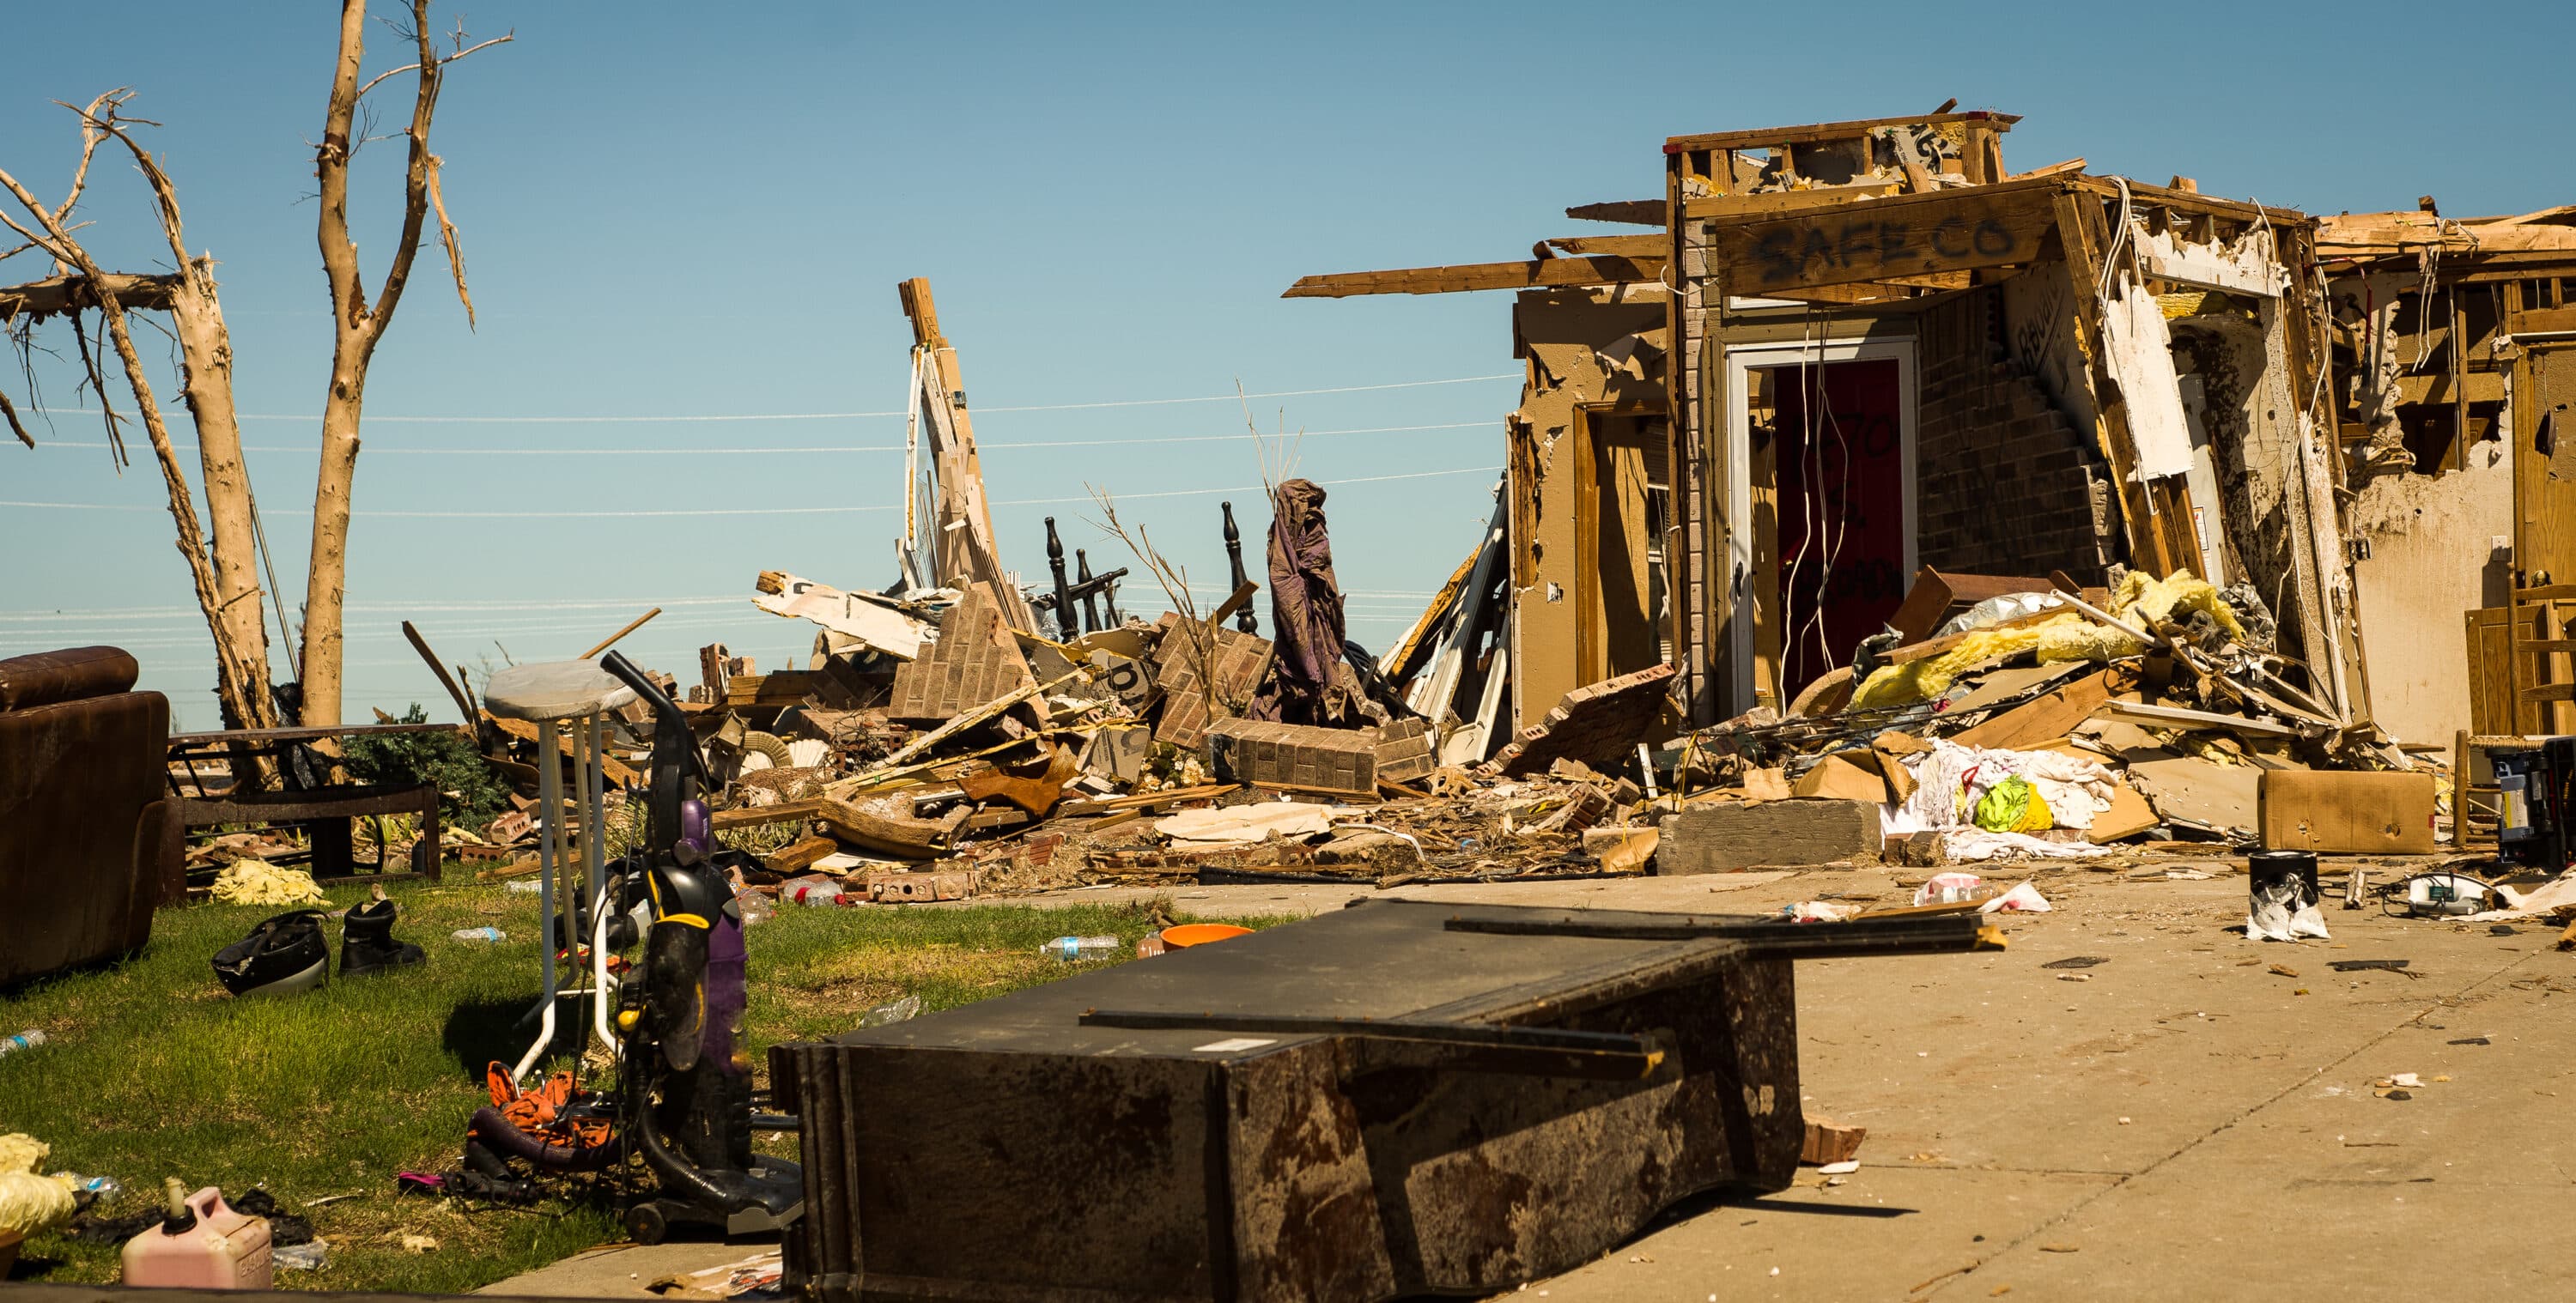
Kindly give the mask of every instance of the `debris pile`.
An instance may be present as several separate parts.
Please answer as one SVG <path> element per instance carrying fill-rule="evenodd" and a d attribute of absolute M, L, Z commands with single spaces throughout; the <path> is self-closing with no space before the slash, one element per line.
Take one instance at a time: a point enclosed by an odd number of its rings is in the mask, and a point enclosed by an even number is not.
<path fill-rule="evenodd" d="M 2302 668 L 2273 644 L 2271 618 L 2248 588 L 2221 591 L 2183 571 L 2161 580 L 2133 570 L 2106 589 L 2075 591 L 2067 584 L 1980 601 L 1925 637 L 1865 639 L 1851 664 L 1818 678 L 1784 714 L 1762 708 L 1685 737 L 1679 768 L 1700 790 L 1666 799 L 1673 808 L 1819 797 L 1880 807 L 1885 850 L 1909 864 L 1938 865 L 1999 859 L 2082 858 L 2127 849 L 2235 850 L 2259 845 L 2331 852 L 2433 853 L 2437 774 L 2367 723 L 2348 723 L 2295 684 Z"/>

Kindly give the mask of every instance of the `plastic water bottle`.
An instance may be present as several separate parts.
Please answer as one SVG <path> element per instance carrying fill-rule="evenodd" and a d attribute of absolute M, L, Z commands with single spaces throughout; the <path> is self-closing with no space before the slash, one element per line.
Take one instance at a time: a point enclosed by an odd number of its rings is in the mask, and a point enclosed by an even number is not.
<path fill-rule="evenodd" d="M 457 930 L 451 934 L 453 939 L 463 942 L 499 942 L 507 939 L 507 934 L 501 929 L 487 925 L 482 927 Z"/>
<path fill-rule="evenodd" d="M 789 899 L 801 905 L 820 907 L 838 906 L 842 902 L 843 894 L 839 884 L 830 882 L 790 883 L 783 894 Z"/>
<path fill-rule="evenodd" d="M 884 1026 L 909 1020 L 919 1014 L 922 1008 L 922 1001 L 918 995 L 907 995 L 898 1000 L 870 1008 L 860 1016 L 858 1023 L 861 1028 Z"/>
<path fill-rule="evenodd" d="M 1068 935 L 1053 939 L 1039 948 L 1042 955 L 1066 961 L 1103 960 L 1123 947 L 1116 936 L 1101 936 L 1081 937 Z"/>
<path fill-rule="evenodd" d="M 0 1055 L 38 1046 L 47 1043 L 48 1038 L 41 1030 L 29 1029 L 0 1040 Z"/>
<path fill-rule="evenodd" d="M 88 1176 L 69 1171 L 60 1171 L 51 1174 L 50 1178 L 62 1184 L 76 1196 L 112 1199 L 124 1189 L 120 1182 L 112 1176 Z"/>

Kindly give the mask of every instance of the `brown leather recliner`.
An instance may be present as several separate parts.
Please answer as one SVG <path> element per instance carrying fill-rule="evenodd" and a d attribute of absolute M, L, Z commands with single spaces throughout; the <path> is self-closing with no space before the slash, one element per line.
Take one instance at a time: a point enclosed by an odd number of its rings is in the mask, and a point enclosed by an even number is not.
<path fill-rule="evenodd" d="M 155 907 L 184 888 L 182 835 L 165 777 L 170 708 L 161 693 L 131 690 L 140 672 L 133 657 L 119 648 L 89 647 L 0 660 L 0 987 L 140 949 L 148 939 Z"/>

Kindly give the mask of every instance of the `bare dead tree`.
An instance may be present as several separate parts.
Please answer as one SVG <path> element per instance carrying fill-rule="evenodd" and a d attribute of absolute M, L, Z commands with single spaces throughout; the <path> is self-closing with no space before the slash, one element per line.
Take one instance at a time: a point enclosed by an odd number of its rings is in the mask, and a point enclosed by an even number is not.
<path fill-rule="evenodd" d="M 1220 701 L 1218 693 L 1219 680 L 1215 672 L 1216 626 L 1199 618 L 1184 568 L 1162 556 L 1153 546 L 1143 525 L 1131 533 L 1119 518 L 1112 495 L 1096 486 L 1084 485 L 1100 508 L 1103 519 L 1087 522 L 1118 539 L 1149 570 L 1181 618 L 1176 625 L 1197 668 L 1211 722 L 1225 714 L 1239 713 L 1245 703 Z"/>
<path fill-rule="evenodd" d="M 317 238 L 329 286 L 334 326 L 333 364 L 325 397 L 308 569 L 301 677 L 305 723 L 338 724 L 343 696 L 345 582 L 349 519 L 366 379 L 377 348 L 403 295 L 428 217 L 435 212 L 459 298 L 472 325 L 473 309 L 455 229 L 447 214 L 438 174 L 442 161 L 429 150 L 429 137 L 446 67 L 472 53 L 513 39 L 508 35 L 469 46 L 460 29 L 442 54 L 430 29 L 427 0 L 410 0 L 410 25 L 394 29 L 415 48 L 416 61 L 361 83 L 367 0 L 343 0 L 338 57 L 327 106 L 324 138 L 315 151 L 320 204 Z M 407 72 L 415 75 L 401 233 L 384 276 L 370 302 L 348 221 L 349 168 L 358 144 L 353 127 L 359 103 L 375 86 Z"/>
<path fill-rule="evenodd" d="M 98 398 L 113 458 L 124 466 L 126 417 L 109 391 L 108 372 L 120 372 L 165 483 L 183 557 L 216 647 L 218 698 L 228 723 L 251 728 L 276 724 L 262 598 L 283 599 L 257 582 L 265 546 L 242 450 L 232 385 L 233 353 L 208 253 L 188 253 L 175 186 L 157 158 L 141 146 L 132 129 L 157 124 L 121 113 L 132 93 L 122 87 L 73 110 L 82 125 L 82 152 L 64 200 L 48 206 L 14 176 L 0 170 L 0 185 L 27 220 L 0 209 L 0 220 L 21 242 L 0 252 L 0 261 L 33 251 L 53 260 L 47 276 L 0 288 L 0 321 L 27 371 L 35 327 L 56 317 L 69 323 L 85 387 Z M 339 723 L 348 509 L 366 372 L 404 288 L 430 215 L 435 214 L 460 299 L 473 320 L 456 231 L 446 212 L 428 136 L 446 65 L 511 36 L 469 45 L 459 30 L 443 52 L 429 34 L 427 0 L 408 0 L 409 25 L 393 24 L 417 58 L 359 85 L 367 0 L 344 0 L 337 63 L 316 167 L 323 201 L 318 233 L 335 312 L 334 363 L 326 403 L 301 660 L 305 723 Z M 407 72 L 416 76 L 401 243 L 371 304 L 364 289 L 346 217 L 355 110 L 367 91 Z M 105 270 L 76 237 L 89 224 L 72 220 L 98 151 L 111 140 L 125 149 L 150 188 L 175 272 L 147 274 Z M 167 314 L 180 356 L 180 393 L 195 422 L 207 515 L 200 521 L 187 468 L 177 456 L 159 398 L 132 336 L 135 311 Z M 29 448 L 37 443 L 6 391 L 0 391 L 0 420 Z"/>
<path fill-rule="evenodd" d="M 247 728 L 274 725 L 263 613 L 256 575 L 250 487 L 242 457 L 232 391 L 232 350 L 217 298 L 211 254 L 189 255 L 174 187 L 155 157 L 141 147 L 128 128 L 152 123 L 120 114 L 131 92 L 119 88 L 74 111 L 82 123 L 83 151 L 66 198 L 50 209 L 12 175 L 0 170 L 0 182 L 35 227 L 0 216 L 26 243 L 54 260 L 51 277 L 0 291 L 0 317 L 10 321 L 22 350 L 28 345 L 25 329 L 53 314 L 69 318 L 88 384 L 98 399 L 113 455 L 124 464 L 121 420 L 98 358 L 102 345 L 81 324 L 83 311 L 97 311 L 166 485 L 177 537 L 216 648 L 218 698 L 227 719 Z M 156 276 L 106 273 L 73 234 L 84 225 L 70 222 L 98 148 L 111 139 L 126 148 L 154 193 L 158 218 L 178 272 Z M 130 310 L 166 311 L 181 349 L 181 391 L 197 427 L 209 519 L 201 524 L 150 376 L 134 343 Z M 31 448 L 35 440 L 13 411 L 6 413 L 13 432 Z"/>

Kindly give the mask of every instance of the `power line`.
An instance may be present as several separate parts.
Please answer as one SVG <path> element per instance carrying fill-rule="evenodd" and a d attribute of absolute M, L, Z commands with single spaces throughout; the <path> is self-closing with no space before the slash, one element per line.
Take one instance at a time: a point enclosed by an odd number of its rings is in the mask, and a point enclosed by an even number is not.
<path fill-rule="evenodd" d="M 461 415 L 365 415 L 363 421 L 410 424 L 567 424 L 716 423 L 900 418 L 908 414 L 902 410 L 856 412 L 641 415 L 487 416 Z M 1392 390 L 1523 378 L 1518 372 L 1442 379 L 1192 397 L 970 408 L 971 412 L 992 413 L 1038 412 L 1169 405 Z M 236 413 L 236 421 L 318 421 L 312 414 Z M 101 415 L 97 409 L 40 407 L 33 410 L 49 415 Z"/>
<path fill-rule="evenodd" d="M 457 519 L 609 519 L 872 514 L 900 510 L 898 504 L 856 506 L 606 510 L 602 511 L 474 511 L 352 510 L 353 518 Z M 1504 469 L 1498 466 L 1480 466 L 1421 472 L 1314 481 L 1326 486 L 1402 481 L 1467 474 L 1493 474 Z M 151 512 L 168 510 L 162 505 L 74 503 L 0 499 L 0 507 Z M 1266 491 L 1263 485 L 1217 487 L 1111 495 L 1113 501 L 1152 499 Z M 1073 504 L 1095 501 L 1089 496 L 994 501 L 991 505 L 1003 507 Z M 282 516 L 309 517 L 309 511 L 279 509 L 267 513 Z"/>
<path fill-rule="evenodd" d="M 678 456 L 835 455 L 905 452 L 905 445 L 662 448 L 636 447 L 538 448 L 405 448 L 371 447 L 366 451 L 374 455 L 499 456 Z M 978 441 L 979 449 L 1057 448 L 1222 442 L 1239 442 L 1247 438 L 1286 439 L 1352 435 L 1494 428 L 1497 423 L 1491 419 L 1437 424 L 1319 430 L 1255 436 L 1248 433 L 1217 435 L 1028 441 Z M 312 453 L 316 447 L 303 445 L 245 445 L 241 451 L 265 453 Z M 103 449 L 109 446 L 105 441 L 55 440 L 38 445 L 44 449 Z M 173 440 L 174 449 L 196 450 L 197 442 Z"/>

